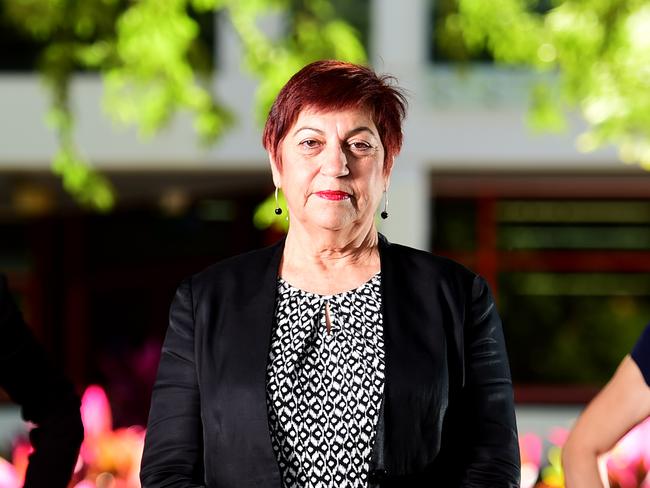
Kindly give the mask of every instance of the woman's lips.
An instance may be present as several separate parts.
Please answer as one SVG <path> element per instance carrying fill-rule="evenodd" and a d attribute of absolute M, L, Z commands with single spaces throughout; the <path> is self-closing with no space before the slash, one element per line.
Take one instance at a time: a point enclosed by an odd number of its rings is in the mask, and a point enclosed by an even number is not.
<path fill-rule="evenodd" d="M 333 200 L 337 201 L 347 199 L 351 197 L 348 193 L 340 191 L 321 191 L 315 193 L 320 197 L 329 200 Z"/>

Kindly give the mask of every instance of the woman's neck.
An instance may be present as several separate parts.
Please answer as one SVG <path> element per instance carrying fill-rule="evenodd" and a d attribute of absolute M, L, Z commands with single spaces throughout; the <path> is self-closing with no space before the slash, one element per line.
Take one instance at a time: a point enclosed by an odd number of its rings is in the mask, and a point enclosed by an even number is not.
<path fill-rule="evenodd" d="M 285 244 L 280 271 L 280 275 L 290 283 L 304 290 L 325 294 L 331 294 L 357 287 L 378 272 L 380 268 L 378 245 L 378 234 L 373 224 L 372 225 L 363 231 L 346 235 L 342 232 L 327 232 L 311 234 L 297 230 L 298 225 L 289 230 Z"/>

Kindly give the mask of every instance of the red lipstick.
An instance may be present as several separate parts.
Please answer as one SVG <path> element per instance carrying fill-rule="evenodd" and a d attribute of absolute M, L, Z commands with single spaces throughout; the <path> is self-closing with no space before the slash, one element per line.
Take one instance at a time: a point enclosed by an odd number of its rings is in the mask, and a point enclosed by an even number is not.
<path fill-rule="evenodd" d="M 333 191 L 328 190 L 324 191 L 317 192 L 315 194 L 324 199 L 338 201 L 350 198 L 350 196 L 348 193 L 341 191 Z"/>

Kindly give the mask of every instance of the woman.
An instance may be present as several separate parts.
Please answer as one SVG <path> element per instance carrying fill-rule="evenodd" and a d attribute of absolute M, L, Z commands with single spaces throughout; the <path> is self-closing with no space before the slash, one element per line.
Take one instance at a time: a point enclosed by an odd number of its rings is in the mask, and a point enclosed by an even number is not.
<path fill-rule="evenodd" d="M 630 429 L 650 416 L 650 323 L 633 349 L 631 354 L 624 358 L 611 380 L 587 407 L 579 418 L 563 448 L 562 457 L 567 488 L 594 488 L 603 487 L 598 465 L 598 457 L 610 450 Z"/>
<path fill-rule="evenodd" d="M 286 239 L 271 247 L 225 260 L 183 282 L 171 307 L 169 327 L 153 397 L 141 473 L 143 486 L 274 487 L 354 487 L 369 486 L 518 487 L 519 461 L 510 376 L 500 322 L 485 281 L 454 262 L 389 242 L 376 231 L 374 216 L 384 196 L 382 217 L 387 218 L 386 198 L 393 162 L 401 147 L 405 101 L 399 90 L 367 68 L 337 61 L 320 61 L 308 65 L 290 79 L 276 99 L 266 123 L 263 140 L 269 154 L 274 183 L 286 196 L 290 225 Z"/>

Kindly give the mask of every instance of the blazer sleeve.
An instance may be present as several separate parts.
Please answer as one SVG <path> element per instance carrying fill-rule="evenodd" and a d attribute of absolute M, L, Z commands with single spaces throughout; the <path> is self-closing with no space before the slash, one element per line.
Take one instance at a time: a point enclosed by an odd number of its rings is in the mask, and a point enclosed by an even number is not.
<path fill-rule="evenodd" d="M 0 274 L 0 370 L 0 384 L 14 401 L 21 406 L 23 418 L 36 424 L 29 435 L 33 449 L 25 477 L 25 488 L 52 487 L 66 488 L 72 475 L 83 436 L 83 428 L 80 412 L 80 400 L 73 387 L 60 370 L 51 363 L 45 351 L 36 340 L 25 323 L 19 310 L 9 293 L 5 278 Z"/>
<path fill-rule="evenodd" d="M 465 488 L 496 487 L 511 488 L 520 487 L 520 458 L 516 425 L 512 384 L 501 321 L 496 309 L 494 299 L 485 280 L 478 275 L 473 280 L 471 309 L 465 331 L 465 418 L 468 422 L 466 433 L 469 437 L 465 451 L 467 463 L 461 486 Z"/>
<path fill-rule="evenodd" d="M 204 486 L 203 449 L 203 439 L 200 412 L 200 395 L 195 364 L 194 343 L 194 313 L 191 280 L 186 280 L 180 284 L 170 309 L 169 325 L 164 342 L 156 381 L 153 390 L 140 474 L 142 488 L 171 487 L 196 488 Z"/>

